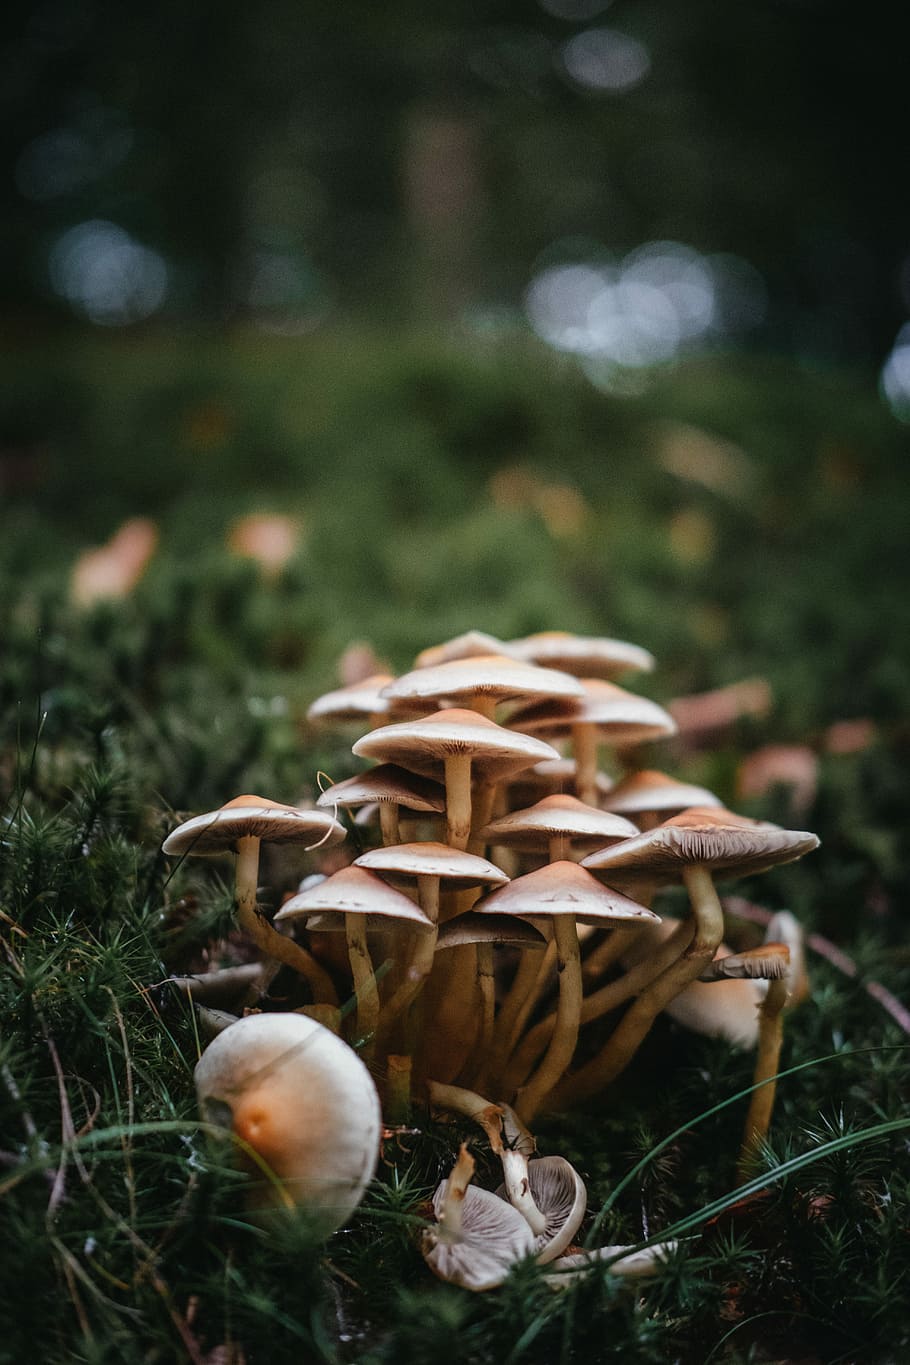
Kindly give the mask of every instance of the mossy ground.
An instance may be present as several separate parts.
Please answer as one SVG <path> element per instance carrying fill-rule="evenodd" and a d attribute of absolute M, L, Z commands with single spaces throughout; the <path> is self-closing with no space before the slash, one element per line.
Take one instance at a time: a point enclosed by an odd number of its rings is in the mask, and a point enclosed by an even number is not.
<path fill-rule="evenodd" d="M 870 979 L 910 998 L 906 921 L 910 816 L 905 441 L 858 386 L 769 364 L 701 362 L 635 398 L 606 398 L 516 346 L 480 350 L 346 336 L 271 348 L 148 343 L 131 352 L 93 345 L 9 359 L 3 423 L 8 513 L 0 554 L 2 857 L 0 864 L 0 1204 L 3 1299 L 0 1360 L 428 1362 L 891 1360 L 910 1358 L 907 1131 L 860 1142 L 863 1132 L 907 1118 L 908 1038 L 863 987 Z M 366 639 L 398 669 L 421 647 L 473 625 L 506 636 L 557 626 L 620 635 L 653 649 L 660 669 L 640 685 L 660 699 L 760 674 L 772 685 L 773 709 L 724 732 L 713 746 L 651 755 L 749 813 L 794 823 L 785 789 L 744 804 L 735 787 L 740 757 L 767 742 L 807 743 L 818 757 L 818 793 L 797 821 L 824 841 L 812 859 L 734 889 L 771 908 L 786 906 L 853 955 L 856 979 L 812 957 L 813 997 L 788 1021 L 785 1066 L 824 1059 L 781 1082 L 766 1169 L 828 1144 L 830 1153 L 710 1221 L 694 1216 L 679 1252 L 652 1283 L 631 1289 L 604 1273 L 558 1296 L 526 1265 L 499 1291 L 476 1297 L 433 1281 L 414 1244 L 427 1196 L 451 1161 L 459 1133 L 415 1115 L 414 1130 L 386 1143 L 378 1181 L 350 1226 L 320 1247 L 296 1219 L 251 1227 L 227 1153 L 198 1126 L 191 1082 L 199 1044 L 191 1015 L 164 981 L 170 971 L 244 949 L 230 934 L 230 889 L 218 864 L 168 865 L 158 849 L 177 818 L 250 790 L 290 801 L 313 793 L 319 769 L 338 780 L 357 768 L 344 739 L 312 733 L 302 722 L 307 701 L 333 683 L 335 659 L 350 639 Z M 678 1127 L 684 1129 L 624 1190 L 607 1215 L 600 1240 L 631 1243 L 658 1233 L 733 1191 L 744 1100 L 685 1125 L 749 1084 L 749 1057 L 659 1023 L 632 1071 L 593 1107 L 539 1124 L 540 1148 L 575 1160 L 587 1181 L 592 1216 L 639 1158 Z M 77 551 L 137 512 L 159 518 L 162 546 L 129 600 L 77 611 L 66 599 L 66 573 Z M 261 506 L 295 511 L 307 529 L 300 555 L 273 581 L 223 548 L 230 518 Z M 870 745 L 849 754 L 825 747 L 827 726 L 852 717 L 874 722 Z M 276 902 L 307 864 L 272 863 L 268 883 Z M 479 1178 L 494 1177 L 477 1142 Z"/>

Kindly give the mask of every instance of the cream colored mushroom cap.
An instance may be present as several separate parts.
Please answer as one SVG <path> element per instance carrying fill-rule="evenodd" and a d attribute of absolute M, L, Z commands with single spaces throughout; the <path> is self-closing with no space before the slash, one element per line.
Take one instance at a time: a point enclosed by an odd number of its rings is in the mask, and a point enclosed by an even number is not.
<path fill-rule="evenodd" d="M 355 914 L 375 917 L 381 922 L 392 920 L 405 921 L 410 928 L 429 932 L 435 927 L 425 914 L 406 896 L 392 887 L 375 873 L 361 867 L 351 866 L 340 869 L 315 886 L 297 894 L 286 902 L 275 916 L 275 923 L 290 921 L 305 916 L 319 916 Z"/>
<path fill-rule="evenodd" d="M 308 707 L 307 718 L 312 722 L 328 722 L 341 724 L 362 721 L 365 716 L 387 713 L 390 709 L 388 701 L 380 695 L 381 689 L 394 679 L 392 674 L 379 673 L 357 682 L 321 695 Z"/>
<path fill-rule="evenodd" d="M 632 774 L 618 782 L 604 798 L 604 808 L 619 813 L 637 813 L 647 811 L 681 811 L 693 806 L 705 808 L 722 807 L 722 802 L 709 790 L 697 785 L 679 781 L 657 770 L 642 770 Z"/>
<path fill-rule="evenodd" d="M 576 845 L 602 845 L 609 841 L 635 836 L 638 832 L 636 825 L 620 816 L 592 807 L 569 795 L 557 794 L 543 798 L 534 805 L 499 818 L 489 823 L 480 833 L 485 842 L 532 850 L 545 850 L 552 837 L 566 836 Z"/>
<path fill-rule="evenodd" d="M 529 1160 L 527 1169 L 530 1192 L 537 1207 L 547 1220 L 544 1231 L 535 1237 L 535 1259 L 541 1264 L 546 1264 L 562 1254 L 570 1244 L 585 1215 L 587 1194 L 583 1180 L 573 1166 L 560 1155 Z M 508 1200 L 507 1185 L 501 1184 L 496 1192 L 499 1197 Z"/>
<path fill-rule="evenodd" d="M 562 737 L 570 734 L 574 725 L 585 724 L 596 726 L 605 739 L 617 745 L 636 744 L 676 734 L 676 723 L 666 710 L 651 700 L 628 691 L 613 683 L 597 679 L 588 679 L 583 681 L 584 697 L 574 701 L 558 702 L 542 702 L 522 708 L 509 717 L 509 726 L 524 733 L 543 734 L 553 737 Z"/>
<path fill-rule="evenodd" d="M 705 867 L 727 878 L 762 872 L 774 866 L 796 860 L 819 846 L 818 837 L 807 831 L 789 831 L 765 822 L 753 821 L 722 809 L 696 807 L 687 810 L 645 833 L 589 855 L 581 861 L 583 866 L 606 876 L 621 878 L 624 884 L 630 876 L 661 884 L 679 880 L 685 868 L 695 866 Z"/>
<path fill-rule="evenodd" d="M 398 875 L 409 878 L 421 876 L 438 877 L 441 882 L 456 882 L 466 886 L 489 883 L 498 885 L 508 882 L 508 875 L 485 858 L 458 850 L 440 842 L 427 841 L 397 845 L 373 849 L 355 859 L 354 865 L 384 875 Z"/>
<path fill-rule="evenodd" d="M 313 1020 L 294 1012 L 251 1015 L 232 1024 L 209 1045 L 195 1069 L 194 1077 L 202 1116 L 214 1123 L 229 1126 L 257 1152 L 278 1178 L 285 1193 L 308 1213 L 323 1236 L 342 1224 L 360 1202 L 378 1161 L 381 1120 L 379 1098 L 366 1066 L 342 1040 Z M 264 1183 L 257 1192 L 260 1203 L 279 1202 L 276 1190 Z"/>
<path fill-rule="evenodd" d="M 396 804 L 411 810 L 442 813 L 445 809 L 445 790 L 443 786 L 426 778 L 421 778 L 394 764 L 384 763 L 372 769 L 333 785 L 320 794 L 316 803 L 319 808 L 341 807 L 348 808 L 370 804 L 374 802 Z"/>
<path fill-rule="evenodd" d="M 548 794 L 559 794 L 576 785 L 577 765 L 575 759 L 570 757 L 561 757 L 556 759 L 544 760 L 517 776 L 511 786 L 528 789 L 532 793 L 538 791 Z M 599 798 L 603 800 L 614 787 L 612 780 L 603 772 L 597 772 L 596 777 L 596 787 Z"/>
<path fill-rule="evenodd" d="M 655 665 L 654 657 L 646 650 L 632 643 L 605 637 L 588 637 L 562 631 L 546 631 L 508 642 L 508 650 L 518 657 L 546 666 L 564 670 L 578 677 L 611 679 L 627 671 L 652 671 Z"/>
<path fill-rule="evenodd" d="M 381 695 L 390 701 L 436 708 L 444 701 L 458 702 L 477 695 L 482 695 L 498 701 L 525 701 L 544 698 L 565 699 L 582 697 L 581 684 L 568 674 L 549 669 L 545 669 L 501 655 L 484 655 L 463 659 L 455 659 L 429 667 L 420 667 L 387 684 Z"/>
<path fill-rule="evenodd" d="M 200 855 L 236 851 L 238 839 L 255 836 L 265 842 L 318 844 L 324 846 L 340 843 L 347 837 L 344 827 L 324 811 L 294 808 L 254 795 L 241 795 L 217 810 L 193 817 L 176 828 L 163 843 L 162 850 L 167 855 Z"/>
<path fill-rule="evenodd" d="M 451 661 L 490 655 L 512 657 L 512 651 L 499 639 L 482 631 L 472 630 L 445 642 L 425 649 L 418 654 L 415 660 L 415 669 L 427 668 Z"/>
<path fill-rule="evenodd" d="M 517 734 L 474 712 L 459 708 L 447 708 L 427 717 L 381 727 L 368 733 L 352 746 L 356 755 L 400 764 L 412 771 L 438 778 L 444 771 L 444 762 L 447 757 L 466 756 L 471 758 L 475 770 L 491 781 L 499 780 L 545 759 L 559 757 L 551 745 L 530 736 Z"/>
<path fill-rule="evenodd" d="M 486 894 L 472 907 L 476 913 L 496 913 L 515 914 L 532 920 L 562 915 L 574 915 L 578 923 L 604 926 L 656 922 L 660 918 L 648 909 L 614 889 L 606 887 L 580 865 L 572 862 L 560 860 L 510 881 L 507 885 Z"/>

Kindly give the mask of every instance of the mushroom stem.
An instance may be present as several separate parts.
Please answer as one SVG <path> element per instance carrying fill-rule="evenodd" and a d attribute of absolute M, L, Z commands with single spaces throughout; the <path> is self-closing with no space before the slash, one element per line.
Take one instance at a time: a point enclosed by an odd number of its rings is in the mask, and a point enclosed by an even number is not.
<path fill-rule="evenodd" d="M 373 1055 L 380 1010 L 378 988 L 366 936 L 366 915 L 350 912 L 345 917 L 345 932 L 357 1006 L 356 1027 L 362 1058 L 367 1059 Z"/>
<path fill-rule="evenodd" d="M 380 829 L 384 847 L 394 846 L 400 843 L 399 808 L 397 802 L 379 801 L 379 809 Z"/>
<path fill-rule="evenodd" d="M 475 1163 L 467 1148 L 466 1144 L 462 1142 L 458 1158 L 447 1180 L 443 1205 L 438 1215 L 438 1225 L 437 1236 L 439 1241 L 446 1245 L 453 1245 L 461 1239 L 464 1199 L 475 1169 Z"/>
<path fill-rule="evenodd" d="M 493 944 L 489 942 L 476 944 L 476 977 L 480 1000 L 480 1028 L 474 1048 L 476 1063 L 471 1069 L 471 1077 L 476 1084 L 484 1084 L 487 1072 L 486 1062 L 494 1035 L 495 1001 L 495 986 Z"/>
<path fill-rule="evenodd" d="M 592 806 L 598 806 L 597 781 L 597 766 L 598 734 L 596 726 L 582 722 L 572 726 L 571 731 L 572 752 L 576 762 L 576 794 L 581 801 Z"/>
<path fill-rule="evenodd" d="M 445 774 L 447 835 L 447 843 L 454 848 L 465 850 L 470 836 L 472 807 L 471 798 L 471 758 L 469 754 L 460 753 L 447 756 L 444 762 Z"/>
<path fill-rule="evenodd" d="M 497 1019 L 495 1035 L 485 1070 L 486 1075 L 497 1085 L 512 1046 L 512 1033 L 524 1002 L 536 982 L 540 965 L 537 953 L 525 949 L 520 959 Z"/>
<path fill-rule="evenodd" d="M 741 1180 L 746 1179 L 760 1143 L 768 1134 L 774 1102 L 780 1054 L 783 1040 L 783 1012 L 789 997 L 789 979 L 785 976 L 769 982 L 767 992 L 759 1010 L 758 1048 L 752 1084 L 771 1082 L 752 1092 L 744 1130 L 743 1141 L 738 1164 L 738 1174 Z"/>
<path fill-rule="evenodd" d="M 582 982 L 579 947 L 574 915 L 556 915 L 553 920 L 559 983 L 559 1000 L 553 1036 L 542 1062 L 526 1086 L 521 1089 L 516 1100 L 516 1109 L 519 1116 L 525 1123 L 529 1123 L 550 1091 L 562 1077 L 571 1061 L 578 1038 L 582 1001 Z"/>
<path fill-rule="evenodd" d="M 554 1093 L 554 1102 L 560 1106 L 575 1103 L 594 1094 L 615 1079 L 629 1064 L 659 1014 L 679 992 L 699 975 L 704 965 L 712 959 L 722 938 L 723 914 L 710 872 L 706 867 L 697 865 L 684 868 L 682 875 L 689 894 L 694 920 L 694 931 L 688 946 L 674 962 L 649 983 L 630 1007 L 602 1050 Z"/>
<path fill-rule="evenodd" d="M 256 900 L 259 861 L 260 839 L 256 836 L 244 836 L 237 840 L 237 860 L 235 880 L 235 899 L 238 926 L 252 939 L 264 954 L 289 966 L 308 982 L 317 1003 L 338 1005 L 338 996 L 329 974 L 300 944 L 278 932 L 257 909 Z"/>
<path fill-rule="evenodd" d="M 615 931 L 607 933 L 605 938 L 592 949 L 582 963 L 583 980 L 588 984 L 598 981 L 619 956 L 635 941 L 640 931 L 633 929 L 618 935 Z"/>
<path fill-rule="evenodd" d="M 621 977 L 609 983 L 584 999 L 582 1003 L 580 1023 L 584 1024 L 601 1017 L 633 997 L 680 957 L 692 935 L 691 920 L 681 923 L 661 948 L 631 968 Z M 555 1012 L 536 1023 L 514 1052 L 503 1081 L 502 1090 L 507 1093 L 521 1085 L 553 1033 L 557 1017 Z M 619 941 L 617 953 L 626 947 L 630 937 L 626 930 L 613 930 L 613 942 Z"/>
<path fill-rule="evenodd" d="M 432 969 L 438 933 L 434 931 L 419 934 L 404 977 L 382 1010 L 382 1025 L 384 1034 L 390 1025 L 412 1002 Z M 439 918 L 439 876 L 421 875 L 417 876 L 418 901 L 425 915 L 437 926 Z"/>

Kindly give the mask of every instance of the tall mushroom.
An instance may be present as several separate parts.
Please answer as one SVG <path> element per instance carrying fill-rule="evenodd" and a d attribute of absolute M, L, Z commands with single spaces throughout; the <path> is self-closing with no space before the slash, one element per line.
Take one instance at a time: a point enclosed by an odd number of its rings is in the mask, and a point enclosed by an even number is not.
<path fill-rule="evenodd" d="M 303 916 L 308 917 L 308 927 L 331 928 L 339 921 L 345 931 L 357 1006 L 356 1028 L 366 1056 L 371 1055 L 380 1016 L 379 991 L 367 941 L 367 928 L 386 927 L 395 920 L 428 934 L 435 933 L 433 922 L 404 895 L 390 886 L 374 873 L 354 866 L 344 868 L 287 901 L 275 919 L 284 923 Z"/>
<path fill-rule="evenodd" d="M 818 838 L 809 832 L 784 830 L 774 825 L 752 821 L 723 810 L 693 808 L 643 834 L 586 857 L 582 865 L 623 886 L 666 884 L 682 880 L 689 894 L 691 911 L 690 941 L 675 961 L 649 983 L 631 1006 L 602 1050 L 559 1089 L 559 1102 L 564 1103 L 595 1093 L 621 1073 L 650 1029 L 658 1013 L 712 960 L 723 936 L 723 915 L 712 878 L 715 873 L 727 878 L 756 873 L 800 857 L 818 846 Z"/>
<path fill-rule="evenodd" d="M 572 1058 L 577 1041 L 582 1003 L 582 980 L 576 923 L 622 924 L 658 919 L 652 912 L 620 893 L 604 887 L 578 864 L 560 861 L 520 877 L 482 898 L 475 907 L 476 913 L 512 913 L 527 918 L 551 917 L 557 950 L 559 995 L 556 1023 L 547 1053 L 537 1070 L 516 1098 L 516 1109 L 522 1120 L 528 1123 L 566 1070 Z"/>
<path fill-rule="evenodd" d="M 507 642 L 508 653 L 537 664 L 566 671 L 579 678 L 595 678 L 611 680 L 628 671 L 652 671 L 655 663 L 654 657 L 645 649 L 629 642 L 603 637 L 589 637 L 556 630 L 543 632 Z"/>
<path fill-rule="evenodd" d="M 161 847 L 168 856 L 214 855 L 228 852 L 236 854 L 235 881 L 235 900 L 238 924 L 265 954 L 291 967 L 309 982 L 317 1002 L 337 1004 L 337 995 L 330 977 L 304 948 L 277 932 L 257 908 L 257 889 L 261 842 L 305 844 L 309 846 L 341 843 L 347 836 L 343 826 L 326 812 L 294 808 L 254 795 L 241 795 L 217 810 L 191 818 L 172 831 Z"/>

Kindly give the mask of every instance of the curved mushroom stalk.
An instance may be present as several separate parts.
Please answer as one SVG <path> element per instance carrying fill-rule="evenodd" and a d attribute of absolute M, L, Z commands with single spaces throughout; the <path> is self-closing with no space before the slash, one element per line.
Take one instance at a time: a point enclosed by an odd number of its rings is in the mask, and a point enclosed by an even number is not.
<path fill-rule="evenodd" d="M 268 1183 L 259 1181 L 250 1191 L 251 1201 L 258 1205 L 293 1203 L 305 1209 L 319 1235 L 327 1235 L 343 1223 L 360 1201 L 379 1160 L 380 1108 L 377 1092 L 366 1067 L 348 1046 L 313 1020 L 296 1013 L 252 1015 L 231 1024 L 207 1048 L 193 1073 L 203 1117 L 233 1130 L 243 1151 L 256 1153 L 258 1170 L 269 1169 L 273 1179 Z"/>
<path fill-rule="evenodd" d="M 526 1182 L 535 1208 L 543 1220 L 543 1226 L 535 1229 L 535 1258 L 541 1265 L 553 1261 L 569 1247 L 584 1217 L 586 1206 L 586 1188 L 579 1175 L 567 1160 L 559 1156 L 550 1156 L 525 1162 Z M 506 1183 L 496 1191 L 500 1197 L 511 1197 Z"/>
<path fill-rule="evenodd" d="M 433 1209 L 438 1223 L 424 1232 L 421 1241 L 421 1251 L 430 1267 L 440 1278 L 477 1292 L 489 1290 L 503 1283 L 513 1265 L 534 1253 L 534 1236 L 525 1219 L 510 1204 L 493 1193 L 470 1185 L 475 1163 L 463 1143 L 457 1161 L 448 1179 L 440 1184 L 433 1197 Z"/>
<path fill-rule="evenodd" d="M 610 1245 L 590 1250 L 567 1254 L 553 1261 L 546 1276 L 547 1283 L 554 1291 L 569 1288 L 573 1282 L 589 1274 L 596 1265 L 604 1261 L 610 1262 L 607 1268 L 611 1274 L 630 1279 L 647 1278 L 659 1272 L 667 1257 L 675 1252 L 679 1243 L 675 1241 L 668 1241 L 638 1250 L 620 1245 Z"/>

